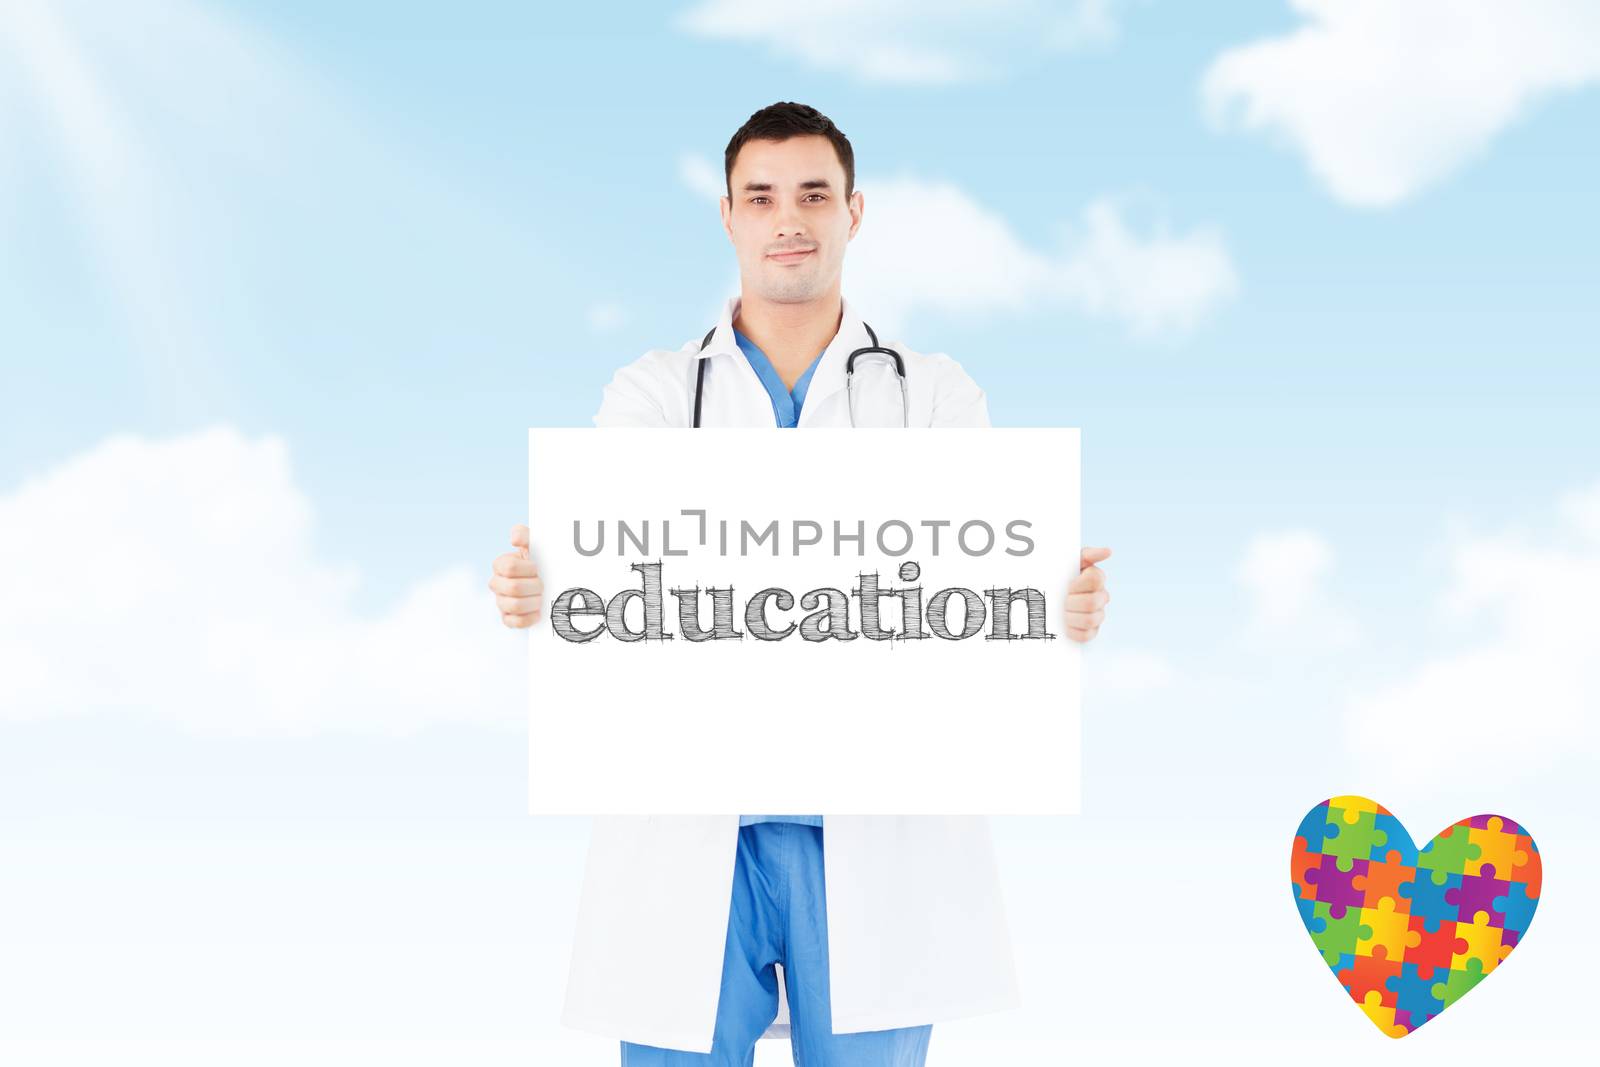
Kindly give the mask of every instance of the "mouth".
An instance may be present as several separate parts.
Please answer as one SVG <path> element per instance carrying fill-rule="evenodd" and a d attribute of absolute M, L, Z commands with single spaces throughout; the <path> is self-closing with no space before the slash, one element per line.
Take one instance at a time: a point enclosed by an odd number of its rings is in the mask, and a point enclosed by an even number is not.
<path fill-rule="evenodd" d="M 768 257 L 776 262 L 787 264 L 800 262 L 813 253 L 816 249 L 809 249 L 801 251 L 773 254 Z"/>

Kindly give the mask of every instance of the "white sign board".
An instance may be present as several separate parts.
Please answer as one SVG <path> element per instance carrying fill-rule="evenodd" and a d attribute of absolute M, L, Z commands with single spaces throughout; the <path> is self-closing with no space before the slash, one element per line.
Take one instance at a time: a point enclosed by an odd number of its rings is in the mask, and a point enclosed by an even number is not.
<path fill-rule="evenodd" d="M 530 630 L 530 810 L 537 814 L 1074 814 L 1080 793 L 1080 649 L 1063 628 L 1066 588 L 1079 569 L 1079 441 L 1077 429 L 949 428 L 875 429 L 585 429 L 530 429 L 530 542 L 545 587 L 541 618 Z"/>

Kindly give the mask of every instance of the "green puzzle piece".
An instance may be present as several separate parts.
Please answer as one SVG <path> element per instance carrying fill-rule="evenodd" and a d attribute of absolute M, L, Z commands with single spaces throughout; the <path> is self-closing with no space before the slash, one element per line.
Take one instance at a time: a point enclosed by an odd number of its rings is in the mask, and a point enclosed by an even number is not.
<path fill-rule="evenodd" d="M 1324 920 L 1326 925 L 1321 932 L 1312 932 L 1311 937 L 1330 967 L 1336 965 L 1342 955 L 1355 953 L 1357 944 L 1362 936 L 1372 937 L 1371 927 L 1360 924 L 1360 909 L 1348 906 L 1342 918 L 1336 919 L 1331 916 L 1331 904 L 1318 901 L 1313 905 L 1313 917 Z"/>
<path fill-rule="evenodd" d="M 1432 882 L 1437 885 L 1445 884 L 1448 874 L 1464 874 L 1467 860 L 1480 858 L 1481 847 L 1471 841 L 1467 827 L 1456 825 L 1433 839 L 1428 846 L 1418 854 L 1417 867 L 1432 871 Z"/>
<path fill-rule="evenodd" d="M 1368 860 L 1373 847 L 1387 843 L 1387 832 L 1376 827 L 1376 813 L 1368 811 L 1351 811 L 1331 806 L 1328 810 L 1328 822 L 1338 830 L 1336 835 L 1324 838 L 1320 850 L 1324 854 L 1338 857 L 1340 869 L 1348 871 L 1355 859 Z M 1354 822 L 1347 821 L 1352 815 L 1357 817 Z"/>
<path fill-rule="evenodd" d="M 1443 1002 L 1443 1008 L 1447 1008 L 1478 984 L 1485 976 L 1483 960 L 1472 958 L 1466 961 L 1466 970 L 1449 970 L 1447 981 L 1442 983 L 1435 983 L 1432 987 L 1432 994 Z"/>

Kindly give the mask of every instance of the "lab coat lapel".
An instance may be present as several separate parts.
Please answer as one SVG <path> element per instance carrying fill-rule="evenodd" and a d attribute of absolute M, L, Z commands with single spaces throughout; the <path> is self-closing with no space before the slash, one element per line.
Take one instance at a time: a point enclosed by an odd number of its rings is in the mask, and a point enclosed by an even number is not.
<path fill-rule="evenodd" d="M 708 358 L 718 355 L 742 356 L 734 334 L 733 320 L 737 313 L 740 299 L 737 295 L 727 299 L 724 303 L 720 318 L 714 329 L 711 339 L 697 354 L 699 358 Z"/>
<path fill-rule="evenodd" d="M 701 425 L 705 427 L 776 426 L 776 420 L 766 388 L 738 345 L 733 326 L 741 298 L 734 296 L 725 301 L 722 313 L 709 341 L 696 354 L 697 361 L 690 368 L 691 386 L 699 369 L 698 360 L 711 360 L 706 369 L 707 379 L 716 379 L 716 385 L 707 384 Z"/>
<path fill-rule="evenodd" d="M 837 333 L 825 350 L 812 376 L 796 427 L 803 428 L 819 424 L 823 419 L 823 413 L 832 407 L 823 403 L 845 388 L 845 369 L 850 353 L 856 349 L 870 345 L 871 341 L 860 318 L 853 310 L 847 298 L 841 297 L 841 320 Z"/>
<path fill-rule="evenodd" d="M 841 320 L 836 334 L 824 351 L 812 375 L 797 425 L 801 428 L 823 425 L 849 425 L 839 414 L 843 409 L 824 402 L 846 388 L 845 367 L 851 351 L 872 344 L 864 324 L 847 299 L 841 296 Z M 734 296 L 725 301 L 722 313 L 709 342 L 697 354 L 698 358 L 718 360 L 707 368 L 708 376 L 719 373 L 739 375 L 746 380 L 739 392 L 741 408 L 747 400 L 754 407 L 770 410 L 770 400 L 762 383 L 739 348 L 734 334 L 733 323 L 740 307 L 740 297 Z M 703 413 L 703 425 L 717 425 Z"/>

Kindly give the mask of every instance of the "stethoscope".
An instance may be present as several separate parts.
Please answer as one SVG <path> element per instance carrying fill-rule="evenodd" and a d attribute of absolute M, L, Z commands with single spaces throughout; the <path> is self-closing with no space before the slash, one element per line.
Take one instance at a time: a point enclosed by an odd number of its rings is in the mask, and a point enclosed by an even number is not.
<path fill-rule="evenodd" d="M 909 406 L 904 363 L 900 354 L 894 349 L 880 346 L 875 333 L 870 326 L 863 322 L 872 342 L 870 346 L 858 348 L 851 352 L 846 362 L 847 403 L 851 428 L 856 426 L 853 389 L 853 376 L 857 356 L 879 354 L 887 360 L 892 359 L 898 378 L 902 399 L 903 428 L 909 428 Z M 700 358 L 696 384 L 693 418 L 693 428 L 700 428 L 702 399 L 707 358 Z M 713 327 L 705 336 L 700 347 L 702 352 L 714 334 L 717 327 Z"/>

